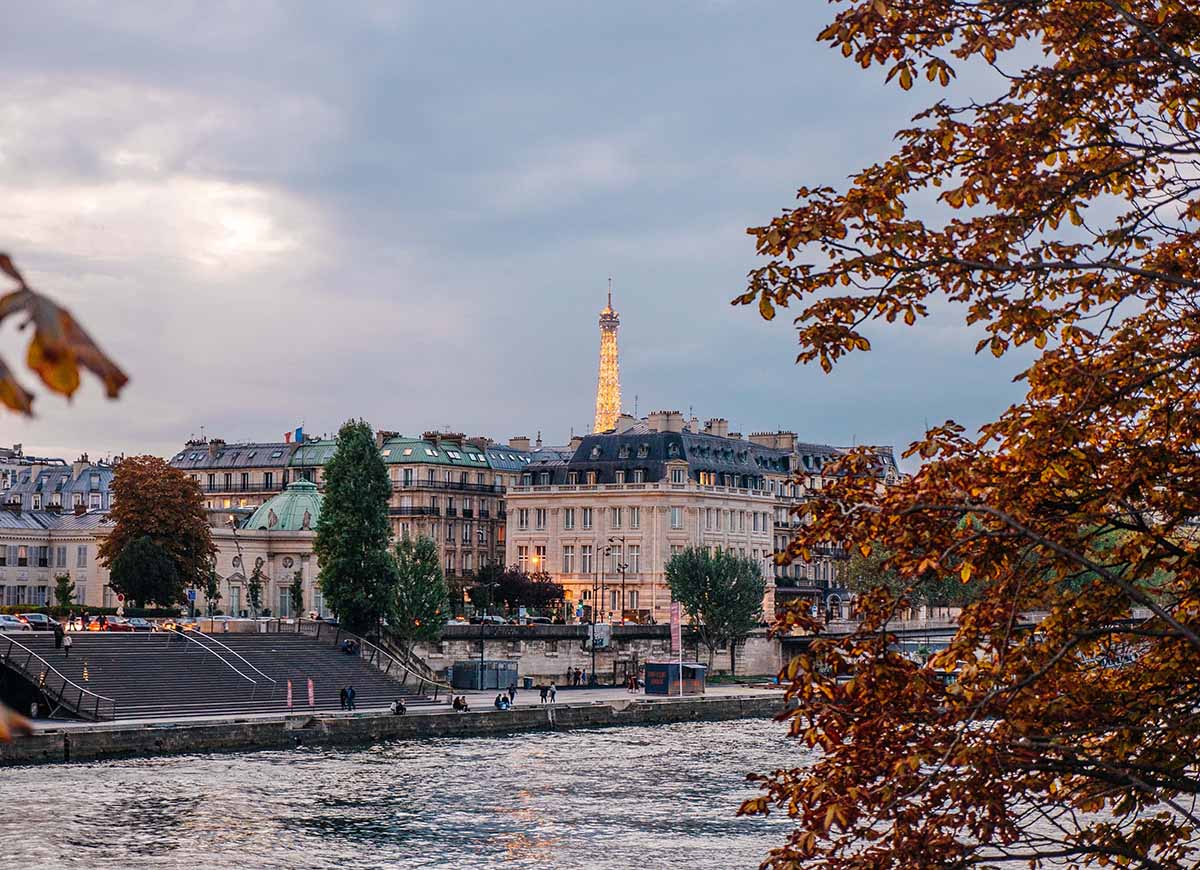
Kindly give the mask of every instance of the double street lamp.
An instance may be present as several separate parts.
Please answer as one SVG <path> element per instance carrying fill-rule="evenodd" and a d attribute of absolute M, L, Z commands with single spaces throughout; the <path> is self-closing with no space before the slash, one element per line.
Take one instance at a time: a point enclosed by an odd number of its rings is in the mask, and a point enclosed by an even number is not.
<path fill-rule="evenodd" d="M 478 688 L 481 692 L 484 688 L 483 684 L 485 663 L 485 631 L 487 623 L 485 618 L 487 615 L 487 605 L 484 605 L 480 620 L 480 655 L 478 677 Z M 501 585 L 496 582 L 478 583 L 476 588 L 489 590 L 487 600 L 490 604 L 492 594 L 491 590 Z"/>

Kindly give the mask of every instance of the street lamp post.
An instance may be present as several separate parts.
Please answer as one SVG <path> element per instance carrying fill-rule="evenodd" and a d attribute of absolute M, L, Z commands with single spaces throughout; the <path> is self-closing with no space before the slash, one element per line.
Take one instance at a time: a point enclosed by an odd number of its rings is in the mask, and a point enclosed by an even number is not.
<path fill-rule="evenodd" d="M 479 690 L 483 691 L 483 681 L 485 662 L 485 635 L 486 621 L 483 617 L 487 616 L 487 606 L 485 605 L 483 614 L 480 620 L 481 631 L 480 638 L 480 661 L 477 681 Z M 491 602 L 491 589 L 499 585 L 498 583 L 493 582 L 489 583 L 479 584 L 479 588 L 489 589 L 487 601 Z"/>
<path fill-rule="evenodd" d="M 620 552 L 621 562 L 615 567 L 621 577 L 620 616 L 620 624 L 625 625 L 625 592 L 626 576 L 628 564 L 623 561 L 626 551 L 624 535 L 619 537 L 610 537 L 609 540 L 610 545 L 619 541 L 621 546 Z"/>

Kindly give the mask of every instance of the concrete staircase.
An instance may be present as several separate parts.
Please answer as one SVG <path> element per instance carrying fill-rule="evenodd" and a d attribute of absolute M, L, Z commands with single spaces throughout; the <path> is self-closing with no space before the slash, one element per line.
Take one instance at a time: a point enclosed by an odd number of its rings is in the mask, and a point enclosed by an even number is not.
<path fill-rule="evenodd" d="M 322 641 L 300 634 L 221 634 L 210 637 L 199 633 L 74 633 L 70 658 L 55 647 L 50 633 L 22 633 L 18 641 L 44 659 L 69 680 L 90 691 L 113 700 L 117 719 L 161 718 L 287 712 L 287 679 L 292 679 L 294 712 L 340 710 L 339 690 L 347 685 L 356 688 L 356 709 L 381 709 L 399 697 L 409 706 L 433 705 L 433 699 L 401 683 L 355 655 L 348 655 Z M 315 706 L 308 705 L 307 680 L 313 678 Z"/>

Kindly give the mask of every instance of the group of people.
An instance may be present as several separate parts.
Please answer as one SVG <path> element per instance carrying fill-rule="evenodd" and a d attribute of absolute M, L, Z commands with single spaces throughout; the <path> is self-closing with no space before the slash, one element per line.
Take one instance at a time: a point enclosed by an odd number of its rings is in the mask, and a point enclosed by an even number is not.
<path fill-rule="evenodd" d="M 408 711 L 402 699 L 398 698 L 389 704 L 389 712 L 393 715 L 403 715 Z"/>
<path fill-rule="evenodd" d="M 356 709 L 355 705 L 356 691 L 353 686 L 348 686 L 341 689 L 339 694 L 341 706 L 341 709 L 354 711 Z"/>
<path fill-rule="evenodd" d="M 470 710 L 466 697 L 461 695 L 453 697 L 452 707 L 455 712 L 465 712 Z"/>
<path fill-rule="evenodd" d="M 586 669 L 576 668 L 568 668 L 568 677 L 572 686 L 576 687 L 584 685 L 587 685 L 587 673 Z"/>
<path fill-rule="evenodd" d="M 86 613 L 82 612 L 78 614 L 74 612 L 70 612 L 64 619 L 66 630 L 71 631 L 85 631 L 90 620 Z M 102 614 L 96 618 L 101 631 L 107 630 L 107 617 Z"/>
<path fill-rule="evenodd" d="M 340 645 L 341 651 L 347 654 L 354 655 L 359 652 L 359 642 L 353 639 L 344 639 Z"/>
<path fill-rule="evenodd" d="M 627 676 L 625 683 L 626 690 L 632 692 L 637 692 L 641 690 L 644 684 L 637 674 L 634 673 Z"/>
<path fill-rule="evenodd" d="M 53 629 L 55 648 L 64 650 L 64 657 L 69 658 L 71 648 L 74 643 L 70 635 L 66 634 L 61 624 L 56 623 Z"/>
<path fill-rule="evenodd" d="M 540 703 L 555 703 L 557 692 L 557 688 L 556 684 L 553 680 L 548 686 L 542 686 L 540 689 Z"/>

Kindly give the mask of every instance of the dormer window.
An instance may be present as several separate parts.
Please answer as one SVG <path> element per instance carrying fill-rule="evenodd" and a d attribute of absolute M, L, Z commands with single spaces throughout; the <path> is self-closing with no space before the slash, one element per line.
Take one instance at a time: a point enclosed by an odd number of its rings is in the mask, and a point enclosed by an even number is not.
<path fill-rule="evenodd" d="M 590 455 L 593 460 L 600 458 L 602 453 L 600 446 L 597 445 L 592 448 Z"/>
<path fill-rule="evenodd" d="M 668 458 L 677 458 L 680 452 L 679 445 L 675 443 L 671 443 L 668 448 Z"/>
<path fill-rule="evenodd" d="M 630 455 L 630 450 L 628 445 L 622 445 L 618 451 L 618 459 L 628 459 Z"/>
<path fill-rule="evenodd" d="M 649 455 L 649 446 L 647 443 L 643 443 L 638 446 L 637 457 L 640 458 L 647 458 Z"/>

